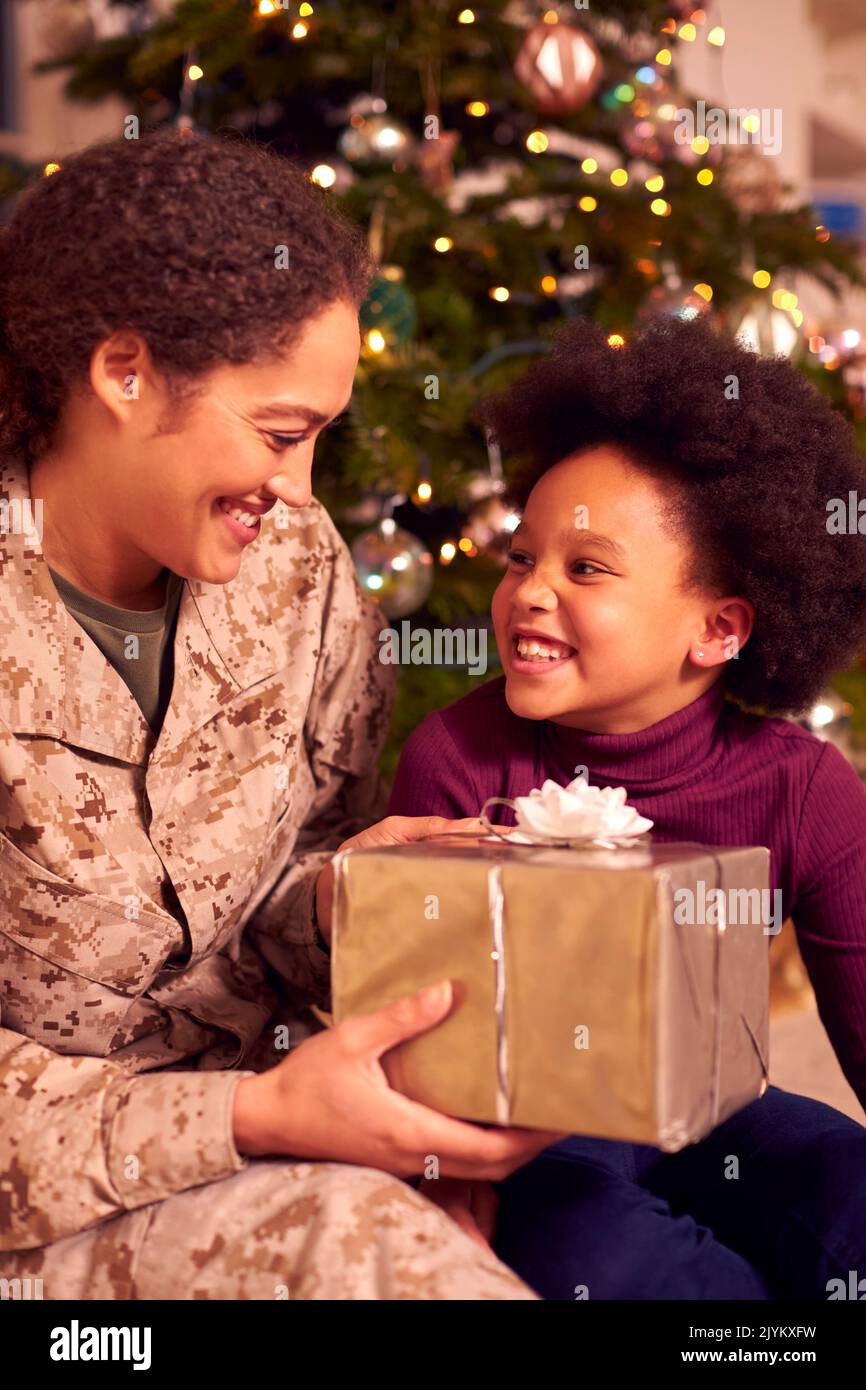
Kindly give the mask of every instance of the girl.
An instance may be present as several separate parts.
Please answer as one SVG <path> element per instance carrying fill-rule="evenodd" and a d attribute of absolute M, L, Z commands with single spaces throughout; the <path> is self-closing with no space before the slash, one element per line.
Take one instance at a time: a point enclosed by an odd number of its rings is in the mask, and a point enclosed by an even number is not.
<path fill-rule="evenodd" d="M 656 323 L 620 351 L 611 351 L 600 328 L 579 320 L 560 336 L 553 353 L 483 409 L 502 446 L 526 459 L 514 496 L 524 510 L 491 611 L 504 674 L 424 720 L 403 749 L 389 809 L 400 814 L 474 815 L 489 796 L 522 796 L 549 777 L 565 785 L 585 766 L 591 784 L 626 786 L 629 803 L 651 819 L 656 840 L 770 846 L 772 881 L 794 923 L 825 1026 L 850 1084 L 866 1106 L 866 791 L 838 750 L 778 715 L 801 712 L 816 699 L 830 673 L 866 641 L 866 538 L 827 526 L 834 500 L 866 495 L 866 473 L 847 424 L 787 361 L 759 358 L 700 323 Z M 766 1094 L 680 1154 L 577 1136 L 556 1145 L 500 1185 L 494 1249 L 547 1298 L 827 1298 L 830 1280 L 866 1268 L 866 1128 L 823 1105 L 770 1087 Z M 495 1229 L 488 1186 L 430 1184 L 430 1195 L 477 1235 Z M 739 1160 L 739 1179 L 731 1180 L 730 1155 Z"/>
<path fill-rule="evenodd" d="M 28 192 L 0 237 L 0 1161 L 0 1277 L 42 1279 L 45 1298 L 407 1298 L 534 1299 L 532 1291 L 403 1181 L 434 1152 L 450 1175 L 502 1178 L 553 1138 L 515 1130 L 496 1134 L 414 1106 L 389 1089 L 377 1058 L 400 1039 L 434 1025 L 448 1009 L 447 994 L 425 994 L 312 1037 L 306 1005 L 328 1003 L 331 855 L 347 836 L 362 846 L 418 838 L 441 820 L 376 820 L 381 800 L 375 765 L 387 725 L 391 691 L 376 652 L 377 616 L 361 595 L 344 542 L 310 490 L 314 440 L 347 407 L 359 351 L 358 311 L 371 271 L 365 245 L 305 177 L 281 159 L 240 143 L 170 136 L 116 142 L 78 154 Z"/>

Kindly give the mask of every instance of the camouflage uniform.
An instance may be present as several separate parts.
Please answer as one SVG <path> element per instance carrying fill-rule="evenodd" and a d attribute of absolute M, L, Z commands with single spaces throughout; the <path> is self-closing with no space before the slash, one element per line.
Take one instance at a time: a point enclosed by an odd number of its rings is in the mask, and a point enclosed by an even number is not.
<path fill-rule="evenodd" d="M 0 497 L 8 501 L 0 563 L 0 1277 L 41 1276 L 46 1298 L 164 1297 L 533 1298 L 527 1287 L 407 1184 L 382 1172 L 340 1164 L 244 1159 L 233 1145 L 231 1114 L 236 1084 L 282 1059 L 286 1036 L 293 1046 L 315 1027 L 307 1006 L 329 1006 L 329 958 L 316 946 L 310 910 L 315 876 L 337 843 L 383 814 L 384 797 L 375 767 L 391 708 L 389 669 L 377 660 L 378 615 L 359 590 L 345 545 L 319 503 L 266 521 L 230 584 L 185 582 L 177 620 L 173 697 L 156 739 L 123 680 L 67 611 L 52 582 L 37 533 L 23 528 L 30 488 L 25 464 L 8 460 L 0 471 Z"/>

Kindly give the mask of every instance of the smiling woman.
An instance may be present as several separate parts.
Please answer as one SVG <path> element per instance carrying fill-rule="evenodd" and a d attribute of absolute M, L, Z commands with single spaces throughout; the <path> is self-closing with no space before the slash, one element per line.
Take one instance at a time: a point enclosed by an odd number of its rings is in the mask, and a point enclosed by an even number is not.
<path fill-rule="evenodd" d="M 390 1091 L 377 1058 L 403 1038 L 438 1023 L 450 1006 L 441 990 L 324 1031 L 308 1009 L 329 999 L 330 860 L 339 846 L 412 840 L 448 824 L 438 817 L 375 819 L 384 799 L 375 764 L 387 730 L 392 674 L 377 658 L 378 617 L 359 589 L 345 544 L 310 489 L 314 440 L 347 407 L 359 350 L 358 310 L 371 270 L 366 245 L 303 174 L 282 159 L 239 142 L 161 135 L 84 150 L 25 195 L 0 240 L 0 1020 L 0 1277 L 43 1279 L 47 1298 L 229 1298 L 318 1297 L 532 1299 L 532 1291 L 397 1176 L 418 1173 L 430 1151 L 455 1175 L 501 1176 L 549 1142 L 550 1136 L 486 1132 L 419 1108 Z M 277 501 L 289 510 L 289 525 L 268 522 Z M 258 1156 L 290 1156 L 308 1161 L 259 1164 Z"/>

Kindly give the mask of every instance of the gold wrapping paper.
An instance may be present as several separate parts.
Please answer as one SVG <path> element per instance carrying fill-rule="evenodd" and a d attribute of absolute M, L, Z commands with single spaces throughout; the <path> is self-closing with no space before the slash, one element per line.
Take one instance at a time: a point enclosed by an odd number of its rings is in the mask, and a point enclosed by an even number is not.
<path fill-rule="evenodd" d="M 442 978 L 454 981 L 455 1005 L 443 1023 L 390 1051 L 383 1060 L 390 1083 L 402 1093 L 437 1110 L 470 1120 L 513 1124 L 653 1144 L 670 1152 L 696 1140 L 766 1089 L 768 1060 L 768 938 L 760 921 L 676 924 L 673 893 L 680 888 L 768 889 L 769 849 L 646 844 L 614 850 L 525 847 L 464 836 L 380 849 L 345 852 L 336 859 L 332 977 L 334 1021 L 374 1010 Z"/>

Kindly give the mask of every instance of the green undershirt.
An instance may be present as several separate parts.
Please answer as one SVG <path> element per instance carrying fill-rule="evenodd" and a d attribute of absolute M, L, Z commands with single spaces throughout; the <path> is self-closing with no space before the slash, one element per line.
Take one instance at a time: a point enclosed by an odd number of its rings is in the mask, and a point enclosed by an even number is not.
<path fill-rule="evenodd" d="M 150 611 L 127 610 L 109 605 L 78 589 L 49 566 L 52 579 L 67 609 L 92 639 L 129 688 L 146 720 L 155 734 L 159 734 L 170 699 L 174 673 L 173 643 L 183 579 L 172 572 L 168 573 L 165 602 L 161 608 Z"/>

